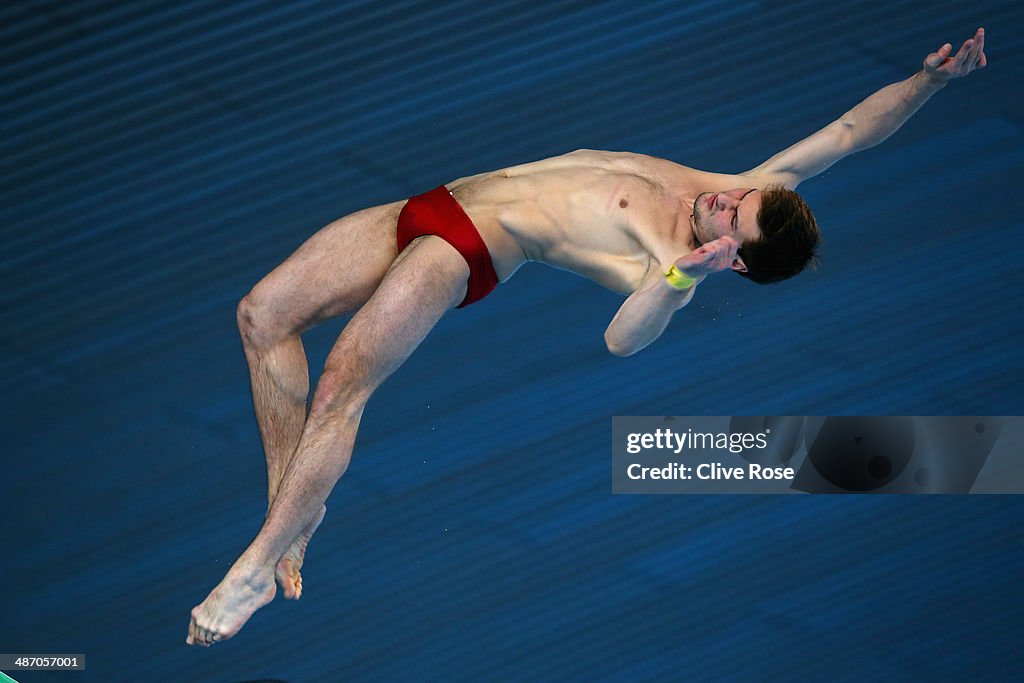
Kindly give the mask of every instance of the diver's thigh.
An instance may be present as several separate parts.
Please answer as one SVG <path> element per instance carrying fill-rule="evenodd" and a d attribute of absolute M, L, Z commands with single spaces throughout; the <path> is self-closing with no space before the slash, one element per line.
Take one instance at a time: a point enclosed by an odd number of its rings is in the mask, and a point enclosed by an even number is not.
<path fill-rule="evenodd" d="M 405 200 L 358 211 L 332 222 L 313 235 L 291 255 L 256 285 L 248 297 L 266 315 L 272 317 L 293 332 L 301 332 L 325 320 L 340 316 L 357 309 L 368 300 L 382 280 L 397 255 L 396 230 L 398 216 Z"/>

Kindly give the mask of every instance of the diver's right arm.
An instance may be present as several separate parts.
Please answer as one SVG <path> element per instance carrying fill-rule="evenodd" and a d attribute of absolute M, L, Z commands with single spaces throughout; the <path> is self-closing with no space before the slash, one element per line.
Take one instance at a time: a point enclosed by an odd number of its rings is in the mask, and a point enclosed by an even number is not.
<path fill-rule="evenodd" d="M 980 27 L 974 36 L 966 41 L 955 56 L 951 56 L 952 45 L 947 43 L 926 57 L 920 71 L 908 78 L 880 89 L 821 130 L 775 155 L 757 167 L 743 173 L 748 176 L 760 176 L 771 182 L 778 182 L 793 190 L 803 181 L 821 173 L 846 156 L 878 145 L 894 133 L 934 94 L 944 87 L 949 80 L 965 76 L 987 65 L 984 49 L 985 33 Z"/>

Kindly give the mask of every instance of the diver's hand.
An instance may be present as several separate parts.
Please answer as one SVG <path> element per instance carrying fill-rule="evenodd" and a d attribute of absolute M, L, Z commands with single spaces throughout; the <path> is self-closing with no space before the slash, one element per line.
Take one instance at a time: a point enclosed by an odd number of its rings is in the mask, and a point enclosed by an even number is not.
<path fill-rule="evenodd" d="M 940 47 L 938 51 L 930 54 L 924 59 L 923 68 L 925 75 L 937 82 L 944 83 L 954 78 L 965 76 L 977 69 L 984 68 L 988 62 L 984 50 L 985 33 L 983 28 L 978 28 L 974 36 L 965 42 L 955 56 L 950 56 L 953 47 L 949 42 Z"/>
<path fill-rule="evenodd" d="M 702 280 L 706 275 L 729 268 L 736 257 L 737 251 L 740 245 L 736 240 L 728 236 L 723 236 L 717 239 L 702 245 L 695 250 L 681 257 L 675 261 L 676 268 L 688 276 Z"/>

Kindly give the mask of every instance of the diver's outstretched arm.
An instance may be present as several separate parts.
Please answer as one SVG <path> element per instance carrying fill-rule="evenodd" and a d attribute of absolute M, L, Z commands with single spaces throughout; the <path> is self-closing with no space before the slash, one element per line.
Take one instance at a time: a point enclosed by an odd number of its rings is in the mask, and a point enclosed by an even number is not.
<path fill-rule="evenodd" d="M 832 123 L 814 134 L 777 154 L 743 175 L 758 176 L 792 189 L 805 179 L 818 175 L 849 154 L 875 146 L 889 137 L 905 123 L 928 99 L 951 79 L 964 76 L 987 65 L 987 58 L 984 53 L 985 35 L 983 28 L 979 28 L 974 36 L 965 42 L 955 56 L 950 56 L 952 45 L 947 43 L 925 58 L 921 70 L 906 80 L 886 86 L 870 96 Z"/>

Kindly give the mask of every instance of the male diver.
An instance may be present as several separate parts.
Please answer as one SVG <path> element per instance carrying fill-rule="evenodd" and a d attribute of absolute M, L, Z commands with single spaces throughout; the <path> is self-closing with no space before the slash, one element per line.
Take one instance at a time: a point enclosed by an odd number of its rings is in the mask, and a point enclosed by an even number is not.
<path fill-rule="evenodd" d="M 279 583 L 286 598 L 298 599 L 302 590 L 301 568 L 307 543 L 324 517 L 327 497 L 348 466 L 363 407 L 376 388 L 401 365 L 448 310 L 478 301 L 530 260 L 575 272 L 627 297 L 604 334 L 610 352 L 626 357 L 654 342 L 708 274 L 730 269 L 759 284 L 789 279 L 814 261 L 819 234 L 815 219 L 794 188 L 851 154 L 883 142 L 948 81 L 986 66 L 982 28 L 953 55 L 950 43 L 925 57 L 922 69 L 906 80 L 883 87 L 828 126 L 738 176 L 706 172 L 640 154 L 586 150 L 463 178 L 413 198 L 359 211 L 323 227 L 241 299 L 237 318 L 250 373 L 254 406 L 268 465 L 268 512 L 260 532 L 206 599 L 192 610 L 186 643 L 205 646 L 233 637 L 256 610 L 273 600 Z M 308 409 L 309 375 L 300 334 L 321 322 L 357 310 L 331 350 Z"/>

